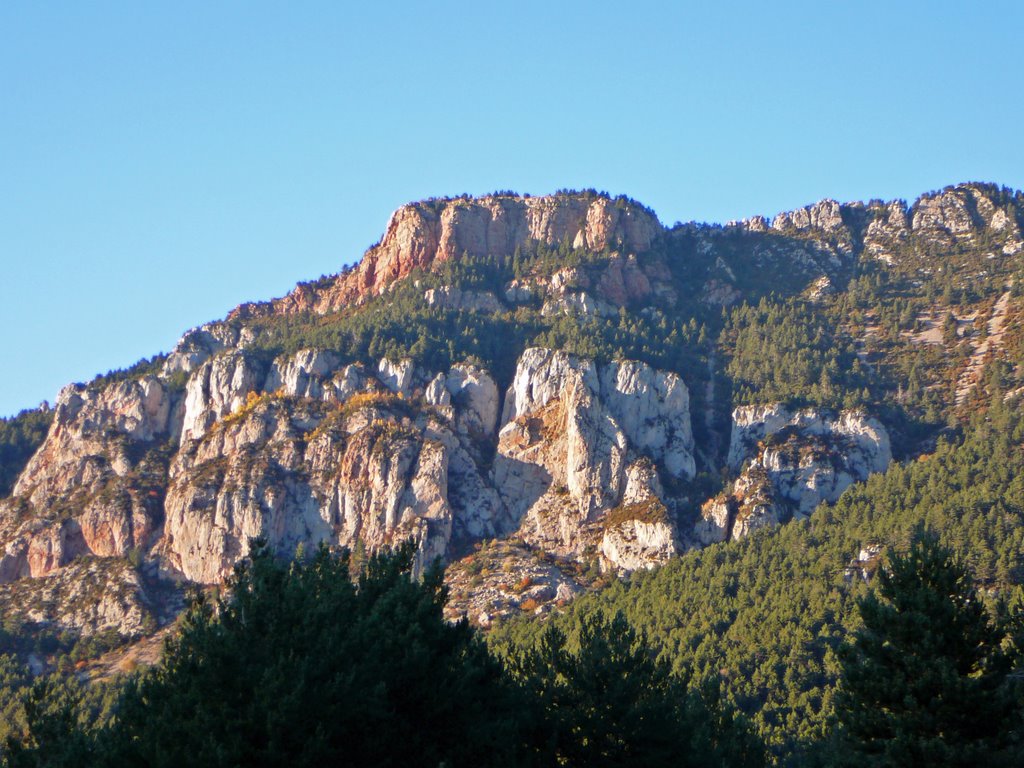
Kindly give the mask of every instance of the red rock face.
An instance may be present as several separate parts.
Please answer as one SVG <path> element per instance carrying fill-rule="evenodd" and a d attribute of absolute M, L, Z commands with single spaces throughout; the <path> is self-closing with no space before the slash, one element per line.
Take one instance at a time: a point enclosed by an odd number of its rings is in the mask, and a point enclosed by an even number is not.
<path fill-rule="evenodd" d="M 148 511 L 140 498 L 123 498 L 116 504 L 91 506 L 78 519 L 84 543 L 93 554 L 104 557 L 116 557 L 123 556 L 133 547 L 143 547 L 147 542 L 153 528 L 153 518 L 155 514 Z"/>
<path fill-rule="evenodd" d="M 28 545 L 27 560 L 30 576 L 35 577 L 44 576 L 67 564 L 77 557 L 87 553 L 87 549 L 82 538 L 81 531 L 75 521 L 67 521 L 62 525 L 48 528 L 31 538 Z"/>
<path fill-rule="evenodd" d="M 633 301 L 641 301 L 649 297 L 652 291 L 650 282 L 647 276 L 640 268 L 635 258 L 624 258 L 620 256 L 611 260 L 608 267 L 602 275 L 598 284 L 598 292 L 601 297 L 605 298 L 617 306 L 624 306 Z"/>
<path fill-rule="evenodd" d="M 474 200 L 457 199 L 436 203 L 416 203 L 401 207 L 391 216 L 381 242 L 369 250 L 355 269 L 321 286 L 305 285 L 267 306 L 243 305 L 233 314 L 238 317 L 305 311 L 324 313 L 362 302 L 381 293 L 394 282 L 408 275 L 414 270 L 466 254 L 472 256 L 511 256 L 517 248 L 536 240 L 552 246 L 568 241 L 574 247 L 597 251 L 612 247 L 632 253 L 643 252 L 663 228 L 653 214 L 637 205 L 618 203 L 609 199 L 564 196 L 531 198 L 509 197 L 487 197 Z M 641 272 L 626 265 L 621 292 L 626 296 L 642 296 L 650 289 Z"/>

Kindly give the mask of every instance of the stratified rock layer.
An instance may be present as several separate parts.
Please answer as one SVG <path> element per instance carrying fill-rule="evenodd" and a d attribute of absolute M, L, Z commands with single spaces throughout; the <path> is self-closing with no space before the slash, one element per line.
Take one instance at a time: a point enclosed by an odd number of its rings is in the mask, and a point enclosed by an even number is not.
<path fill-rule="evenodd" d="M 595 251 L 620 248 L 633 253 L 647 250 L 663 228 L 653 213 L 636 204 L 600 196 L 591 197 L 574 195 L 535 197 L 497 195 L 473 199 L 459 199 L 416 203 L 400 207 L 390 218 L 380 243 L 371 248 L 353 271 L 325 285 L 306 285 L 270 305 L 244 305 L 240 314 L 307 311 L 326 313 L 382 293 L 395 281 L 407 276 L 415 269 L 462 256 L 512 256 L 517 249 L 536 241 L 555 246 L 567 241 L 577 248 Z M 463 297 L 435 295 L 434 301 L 463 301 Z M 489 304 L 487 299 L 473 298 L 474 305 Z"/>

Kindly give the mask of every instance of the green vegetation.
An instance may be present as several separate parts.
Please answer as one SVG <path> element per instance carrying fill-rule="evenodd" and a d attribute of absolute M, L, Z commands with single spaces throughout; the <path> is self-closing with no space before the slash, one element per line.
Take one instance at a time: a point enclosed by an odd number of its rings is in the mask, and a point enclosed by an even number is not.
<path fill-rule="evenodd" d="M 871 400 L 867 388 L 867 376 L 858 359 L 852 341 L 842 337 L 823 314 L 809 303 L 797 300 L 778 302 L 762 299 L 757 306 L 740 305 L 730 315 L 724 334 L 732 356 L 726 369 L 733 382 L 735 404 L 750 404 L 777 402 L 838 408 L 862 405 Z"/>
<path fill-rule="evenodd" d="M 17 416 L 0 419 L 0 498 L 9 495 L 19 475 L 31 457 L 44 440 L 53 418 L 53 412 L 48 409 L 22 410 Z"/>
<path fill-rule="evenodd" d="M 645 637 L 636 633 L 620 613 L 609 621 L 594 615 L 580 625 L 571 645 L 563 633 L 550 626 L 536 646 L 525 651 L 511 662 L 517 678 L 523 683 L 530 700 L 541 706 L 544 738 L 535 740 L 534 755 L 540 765 L 595 766 L 756 766 L 765 764 L 764 750 L 710 689 L 704 698 L 690 689 L 688 675 L 675 675 L 667 662 L 657 659 Z"/>
<path fill-rule="evenodd" d="M 746 624 L 749 632 L 769 623 L 745 654 L 707 676 L 700 662 L 705 639 L 682 645 L 660 625 L 660 643 L 633 626 L 609 595 L 626 593 L 642 621 L 652 607 L 651 598 L 672 567 L 579 602 L 560 620 L 523 637 L 501 657 L 492 655 L 465 622 L 444 623 L 442 573 L 432 569 L 421 581 L 410 578 L 412 546 L 369 558 L 361 576 L 353 578 L 347 552 L 337 557 L 324 548 L 306 562 L 279 563 L 257 542 L 251 562 L 239 566 L 228 596 L 213 605 L 198 596 L 158 668 L 115 685 L 87 689 L 56 675 L 35 682 L 8 657 L 0 657 L 7 766 L 234 765 L 455 765 L 762 766 L 769 756 L 737 706 L 753 701 L 745 682 L 778 687 L 793 697 L 789 712 L 771 711 L 772 701 L 760 703 L 753 716 L 782 717 L 788 729 L 813 712 L 821 719 L 802 743 L 774 741 L 776 758 L 796 764 L 873 765 L 1018 765 L 1023 757 L 1024 708 L 1018 671 L 1024 658 L 1024 613 L 984 608 L 967 569 L 945 548 L 916 528 L 910 532 L 908 551 L 891 550 L 872 594 L 864 586 L 835 587 L 859 597 L 838 603 L 824 592 L 825 614 L 800 591 L 792 596 L 818 625 L 795 624 L 771 646 L 764 640 L 785 631 L 794 618 L 781 616 L 775 590 L 760 596 L 777 610 Z M 695 590 L 731 594 L 740 604 L 711 621 L 735 623 L 750 597 L 739 575 L 728 567 Z M 830 638 L 829 665 L 815 676 L 829 691 L 803 687 L 816 635 Z M 669 611 L 660 615 L 679 625 L 687 616 Z M 749 540 L 751 547 L 773 541 L 762 535 Z M 768 560 L 762 580 L 777 576 Z M 789 654 L 778 659 L 772 653 L 788 645 Z M 772 680 L 764 664 L 783 677 Z"/>
<path fill-rule="evenodd" d="M 629 580 L 614 582 L 604 591 L 579 598 L 553 622 L 566 633 L 595 615 L 610 617 L 620 612 L 658 647 L 677 672 L 691 671 L 696 681 L 719 681 L 726 699 L 749 717 L 757 731 L 779 758 L 794 758 L 827 735 L 841 666 L 836 652 L 858 623 L 857 600 L 868 592 L 859 566 L 850 564 L 867 545 L 903 545 L 918 525 L 925 524 L 969 564 L 981 584 L 1007 591 L 1024 582 L 1019 553 L 1024 550 L 1024 416 L 998 408 L 986 418 L 979 418 L 962 439 L 940 442 L 932 455 L 921 461 L 897 465 L 846 492 L 835 505 L 822 507 L 808 520 L 685 555 L 652 572 L 634 574 Z M 489 639 L 496 651 L 507 654 L 536 643 L 544 629 L 534 620 L 516 620 L 495 631 Z"/>
<path fill-rule="evenodd" d="M 1024 756 L 1020 718 L 1022 685 L 1011 673 L 1022 660 L 1024 633 L 1020 615 L 991 617 L 976 590 L 969 570 L 933 537 L 919 532 L 906 553 L 895 553 L 879 575 L 877 590 L 857 602 L 862 625 L 855 633 L 854 642 L 841 648 L 842 682 L 837 700 L 838 730 L 832 761 L 841 766 L 873 765 L 1012 766 Z"/>
<path fill-rule="evenodd" d="M 0 655 L 0 744 L 28 739 L 33 743 L 44 741 L 60 742 L 60 735 L 48 729 L 44 722 L 53 724 L 62 723 L 65 729 L 76 728 L 93 729 L 110 723 L 121 689 L 120 682 L 80 684 L 74 676 L 62 669 L 47 675 L 35 677 L 11 655 Z M 30 731 L 30 724 L 38 729 L 33 735 Z"/>
<path fill-rule="evenodd" d="M 12 658 L 26 658 L 31 655 L 48 660 L 51 665 L 66 672 L 77 662 L 96 658 L 106 652 L 123 645 L 128 640 L 112 629 L 83 637 L 76 631 L 71 630 L 57 631 L 45 625 L 26 621 L 16 615 L 4 615 L 0 631 L 0 655 L 8 655 Z M 81 599 L 83 605 L 97 598 L 91 595 Z"/>
<path fill-rule="evenodd" d="M 136 379 L 149 375 L 155 375 L 160 371 L 167 357 L 167 354 L 158 354 L 148 358 L 144 358 L 127 368 L 112 370 L 98 376 L 89 382 L 89 387 L 98 389 L 114 383 Z M 179 386 L 185 384 L 179 378 L 171 382 Z"/>
<path fill-rule="evenodd" d="M 540 345 L 603 361 L 629 357 L 681 375 L 689 387 L 700 463 L 698 480 L 669 488 L 692 509 L 730 479 L 720 468 L 733 406 L 770 402 L 831 408 L 864 407 L 887 424 L 900 461 L 804 521 L 681 557 L 658 569 L 617 582 L 595 569 L 589 583 L 612 583 L 603 592 L 580 597 L 545 625 L 526 615 L 492 632 L 487 649 L 465 624 L 446 626 L 439 619 L 444 596 L 437 571 L 420 584 L 408 580 L 408 555 L 333 561 L 327 554 L 284 568 L 261 553 L 237 575 L 232 596 L 213 606 L 198 601 L 160 669 L 127 685 L 116 718 L 80 713 L 81 692 L 52 683 L 33 688 L 13 660 L 0 658 L 0 698 L 9 733 L 25 737 L 11 764 L 316 764 L 337 757 L 388 764 L 662 764 L 685 749 L 693 764 L 759 764 L 762 742 L 780 764 L 841 763 L 843 754 L 864 764 L 1000 764 L 1021 729 L 1007 676 L 1021 643 L 1019 619 L 998 607 L 1024 585 L 1024 416 L 1018 414 L 1024 378 L 1024 272 L 993 231 L 980 227 L 973 240 L 901 234 L 882 255 L 856 252 L 867 224 L 888 214 L 873 203 L 842 215 L 860 222 L 859 234 L 678 226 L 638 259 L 663 274 L 658 292 L 618 309 L 566 315 L 556 304 L 551 280 L 594 298 L 614 255 L 534 242 L 507 258 L 463 256 L 416 272 L 373 301 L 325 316 L 298 314 L 231 320 L 249 331 L 248 353 L 269 359 L 310 347 L 332 350 L 346 363 L 406 358 L 433 372 L 467 360 L 488 368 L 504 389 L 523 349 Z M 5 495 L 46 432 L 51 414 L 34 410 L 0 422 L 0 496 Z M 7 620 L 0 635 L 0 651 L 67 653 L 70 643 Z M 1012 295 L 997 352 L 980 362 L 978 386 L 965 393 L 967 362 L 990 333 L 989 318 L 1003 295 Z M 391 395 L 357 395 L 308 434 L 309 441 L 332 429 L 352 408 L 379 405 L 409 415 L 416 406 Z M 173 446 L 154 449 L 128 479 L 159 499 Z M 666 519 L 668 508 L 658 501 L 613 509 L 602 523 Z M 425 291 L 452 287 L 477 296 L 483 311 L 427 304 Z M 96 387 L 157 371 L 159 357 L 94 380 Z M 1022 195 L 991 189 L 995 205 L 1024 225 Z M 389 451 L 406 436 L 398 427 L 380 424 L 370 451 Z M 222 425 L 278 404 L 273 395 L 257 395 Z M 215 459 L 194 474 L 195 484 L 223 479 L 228 459 Z M 72 652 L 71 659 L 101 652 L 108 637 Z M 918 538 L 921 526 L 937 534 L 941 546 Z M 511 301 L 504 290 L 513 279 L 523 291 Z M 68 515 L 78 498 L 46 514 Z M 808 290 L 827 271 L 827 291 Z"/>
<path fill-rule="evenodd" d="M 563 245 L 552 248 L 536 243 L 508 258 L 464 257 L 434 265 L 430 271 L 418 270 L 396 285 L 393 291 L 360 307 L 324 316 L 298 314 L 247 321 L 256 331 L 257 341 L 248 349 L 269 359 L 310 347 L 333 350 L 346 362 L 361 362 L 375 366 L 383 356 L 392 359 L 411 358 L 426 370 L 442 370 L 465 360 L 476 362 L 491 371 L 502 388 L 511 381 L 516 361 L 525 348 L 541 345 L 600 360 L 635 359 L 682 374 L 695 391 L 705 375 L 700 340 L 706 333 L 692 313 L 640 313 L 621 311 L 610 316 L 588 315 L 542 314 L 539 299 L 512 306 L 502 300 L 505 285 L 514 278 L 545 279 L 557 271 L 576 267 L 583 274 L 603 270 L 611 257 L 609 253 L 593 253 Z M 428 289 L 456 286 L 463 291 L 491 292 L 500 304 L 498 312 L 481 312 L 428 306 L 423 296 Z"/>
<path fill-rule="evenodd" d="M 77 685 L 57 690 L 39 684 L 21 697 L 5 759 L 7 766 L 272 766 L 369 765 L 476 766 L 633 765 L 756 766 L 764 763 L 759 745 L 725 705 L 690 688 L 687 677 L 675 675 L 619 617 L 608 626 L 594 619 L 575 637 L 575 650 L 568 650 L 565 637 L 552 630 L 537 649 L 523 653 L 508 671 L 465 623 L 447 624 L 442 615 L 445 592 L 440 569 L 431 570 L 420 580 L 411 579 L 412 546 L 371 557 L 358 581 L 351 578 L 347 553 L 336 557 L 323 547 L 307 562 L 277 563 L 258 541 L 251 562 L 238 567 L 227 598 L 214 605 L 197 597 L 159 667 L 125 684 L 112 719 L 87 707 Z M 0 668 L 11 680 L 12 696 L 28 684 L 16 669 Z"/>

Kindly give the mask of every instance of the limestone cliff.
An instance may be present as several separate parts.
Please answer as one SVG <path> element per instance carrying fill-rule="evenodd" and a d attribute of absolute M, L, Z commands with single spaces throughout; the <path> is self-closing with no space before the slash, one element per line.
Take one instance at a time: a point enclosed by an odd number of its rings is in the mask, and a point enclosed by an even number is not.
<path fill-rule="evenodd" d="M 410 204 L 397 209 L 388 221 L 381 242 L 369 249 L 355 270 L 323 285 L 305 285 L 271 305 L 246 305 L 241 308 L 241 315 L 298 311 L 329 312 L 382 293 L 391 285 L 416 269 L 467 254 L 471 256 L 512 256 L 516 249 L 534 241 L 552 245 L 568 242 L 576 248 L 597 251 L 620 248 L 633 253 L 646 250 L 664 229 L 653 213 L 635 203 L 599 196 L 569 195 L 534 197 L 495 195 L 475 199 L 459 198 Z"/>
<path fill-rule="evenodd" d="M 58 398 L 53 422 L 46 440 L 22 472 L 9 500 L 0 501 L 0 582 L 27 576 L 42 577 L 82 555 L 123 556 L 132 548 L 147 548 L 158 534 L 162 515 L 163 441 L 173 439 L 177 429 L 171 417 L 174 400 L 161 380 L 151 376 L 134 381 L 118 382 L 99 390 L 78 386 L 65 387 Z"/>
<path fill-rule="evenodd" d="M 524 521 L 520 529 L 525 540 L 564 554 L 580 554 L 593 543 L 590 525 L 622 502 L 637 461 L 653 460 L 672 478 L 692 477 L 695 469 L 687 387 L 677 375 L 654 370 L 643 364 L 626 361 L 601 366 L 560 352 L 530 348 L 522 356 L 506 397 L 494 468 L 494 481 L 510 512 Z"/>
<path fill-rule="evenodd" d="M 412 538 L 418 546 L 419 567 L 438 557 L 452 565 L 453 608 L 484 624 L 517 611 L 549 611 L 610 574 L 652 567 L 687 549 L 735 539 L 809 514 L 893 460 L 888 427 L 871 408 L 837 410 L 772 403 L 735 407 L 721 359 L 730 355 L 722 309 L 777 293 L 823 308 L 840 299 L 860 274 L 891 269 L 906 294 L 933 274 L 933 253 L 971 254 L 970 274 L 988 278 L 999 291 L 1001 319 L 983 348 L 986 360 L 998 353 L 1018 310 L 1005 283 L 1022 244 L 1022 197 L 989 185 L 967 184 L 924 196 L 915 202 L 821 203 L 724 226 L 688 224 L 666 230 L 648 209 L 626 200 L 585 193 L 532 198 L 507 195 L 413 203 L 394 212 L 382 237 L 356 267 L 187 332 L 159 365 L 63 389 L 49 433 L 0 507 L 0 607 L 34 621 L 87 633 L 112 629 L 134 637 L 173 614 L 183 583 L 215 584 L 223 580 L 258 535 L 284 556 L 322 544 L 370 551 Z M 463 283 L 437 275 L 464 255 L 494 258 L 496 274 Z M 949 366 L 962 359 L 970 324 L 997 305 L 987 294 L 950 336 Z M 376 317 L 396 306 L 395 336 L 422 322 L 426 331 L 405 341 L 369 339 Z M 868 342 L 881 331 L 869 317 L 856 348 L 858 367 L 875 365 Z M 539 243 L 555 247 L 537 262 L 512 265 L 517 253 Z M 889 344 L 916 343 L 916 328 L 895 331 Z M 100 591 L 74 586 L 77 578 L 105 585 Z M 47 616 L 31 607 L 41 601 L 55 607 Z"/>
<path fill-rule="evenodd" d="M 837 413 L 811 408 L 795 410 L 774 404 L 763 406 L 746 406 L 735 409 L 728 458 L 730 468 L 739 473 L 731 493 L 713 499 L 706 504 L 695 527 L 695 536 L 701 544 L 739 538 L 758 528 L 776 525 L 794 517 L 805 518 L 822 502 L 834 502 L 854 482 L 863 481 L 872 473 L 884 471 L 892 459 L 889 436 L 883 424 L 861 411 L 850 410 Z"/>

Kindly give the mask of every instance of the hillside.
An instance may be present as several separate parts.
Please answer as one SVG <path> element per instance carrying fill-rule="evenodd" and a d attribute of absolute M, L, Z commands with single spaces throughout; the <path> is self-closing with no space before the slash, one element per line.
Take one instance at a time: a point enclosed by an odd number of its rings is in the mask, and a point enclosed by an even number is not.
<path fill-rule="evenodd" d="M 579 599 L 570 617 L 619 600 L 681 660 L 694 651 L 703 675 L 738 665 L 744 680 L 756 679 L 746 655 L 760 642 L 774 665 L 804 647 L 810 661 L 789 664 L 801 681 L 780 681 L 781 667 L 736 694 L 753 715 L 778 691 L 801 690 L 802 701 L 774 703 L 759 724 L 774 740 L 819 733 L 835 636 L 848 624 L 861 566 L 922 519 L 953 532 L 991 589 L 1021 583 L 1019 510 L 1013 478 L 994 479 L 980 501 L 958 499 L 963 488 L 1019 462 L 1015 415 L 1024 384 L 1024 333 L 1019 295 L 1024 194 L 985 184 L 962 184 L 906 202 L 821 203 L 766 219 L 666 227 L 640 203 L 589 191 L 530 198 L 509 194 L 427 201 L 400 207 L 358 265 L 185 333 L 173 351 L 62 391 L 51 413 L 32 411 L 0 425 L 0 493 L 0 597 L 5 647 L 45 663 L 72 649 L 78 659 L 150 635 L 175 619 L 187 585 L 219 585 L 259 535 L 282 556 L 326 542 L 351 548 L 355 558 L 410 538 L 417 544 L 418 568 L 437 557 L 449 564 L 450 614 L 492 628 L 516 616 L 562 612 Z M 804 589 L 823 590 L 788 608 L 806 636 L 743 634 L 742 627 Z M 922 483 L 948 489 L 912 502 L 898 499 Z M 939 462 L 958 467 L 940 479 L 918 480 Z M 691 585 L 713 585 L 698 601 Z"/>

